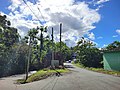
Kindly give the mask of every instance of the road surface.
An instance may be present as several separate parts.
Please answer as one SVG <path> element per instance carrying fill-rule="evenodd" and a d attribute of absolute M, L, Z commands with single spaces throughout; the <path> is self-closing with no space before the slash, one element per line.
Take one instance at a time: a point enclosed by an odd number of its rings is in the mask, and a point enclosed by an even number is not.
<path fill-rule="evenodd" d="M 1 78 L 0 81 L 0 90 L 120 90 L 120 77 L 117 77 L 110 75 L 103 74 L 91 71 L 90 71 L 76 67 L 69 63 L 67 64 L 66 64 L 72 72 L 70 74 L 66 74 L 62 76 L 58 77 L 56 76 L 50 77 L 46 79 L 30 83 L 20 85 L 14 84 L 14 82 L 16 79 L 24 77 L 24 75 L 13 76 L 5 78 Z"/>

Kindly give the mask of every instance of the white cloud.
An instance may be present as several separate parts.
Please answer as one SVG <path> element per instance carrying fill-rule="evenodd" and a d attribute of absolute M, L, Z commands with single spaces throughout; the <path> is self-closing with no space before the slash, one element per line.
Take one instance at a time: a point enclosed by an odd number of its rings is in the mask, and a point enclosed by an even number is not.
<path fill-rule="evenodd" d="M 105 44 L 104 43 L 103 48 L 109 46 Z"/>
<path fill-rule="evenodd" d="M 94 32 L 93 34 L 92 32 L 88 34 L 88 38 L 92 40 L 96 39 L 95 38 Z"/>
<path fill-rule="evenodd" d="M 12 4 L 7 8 L 11 10 L 11 11 L 15 11 L 19 6 L 20 5 L 23 3 L 22 0 L 10 0 Z"/>
<path fill-rule="evenodd" d="M 116 31 L 120 36 L 120 29 L 119 29 L 117 30 Z"/>
<path fill-rule="evenodd" d="M 97 37 L 97 39 L 103 39 L 103 37 L 99 36 L 101 37 Z"/>
<path fill-rule="evenodd" d="M 11 2 L 18 5 L 19 4 L 21 4 L 21 1 L 23 0 L 11 0 Z"/>
<path fill-rule="evenodd" d="M 38 0 L 37 3 L 38 4 L 33 4 L 32 2 L 25 0 L 32 10 L 34 11 L 34 14 L 31 12 L 27 6 L 22 2 L 24 1 L 18 0 L 11 0 L 11 4 L 12 3 L 8 8 L 10 11 L 11 9 L 11 13 L 9 13 L 8 17 L 12 23 L 12 27 L 13 26 L 19 29 L 19 31 L 20 35 L 24 36 L 30 28 L 36 27 L 41 25 L 38 20 L 34 15 L 35 13 L 40 20 L 43 21 L 42 17 L 40 13 L 37 8 L 37 6 L 39 7 L 41 11 L 43 16 L 46 21 L 45 25 L 47 25 L 50 30 L 52 26 L 54 29 L 54 35 L 55 41 L 58 41 L 59 39 L 59 25 L 60 21 L 63 25 L 62 32 L 62 39 L 63 41 L 67 40 L 71 41 L 69 42 L 69 46 L 71 42 L 71 45 L 75 44 L 80 38 L 86 34 L 89 34 L 89 38 L 93 40 L 95 39 L 95 35 L 92 33 L 90 33 L 88 32 L 91 30 L 97 27 L 92 24 L 97 23 L 99 22 L 101 17 L 97 10 L 95 9 L 89 8 L 89 4 L 88 4 L 84 2 L 80 2 L 75 4 L 75 0 Z M 102 0 L 99 0 L 99 2 L 102 2 Z M 47 31 L 50 33 L 51 33 L 51 31 Z M 74 37 L 75 35 L 76 37 L 76 38 Z"/>
<path fill-rule="evenodd" d="M 97 4 L 101 4 L 109 1 L 111 0 L 99 0 L 95 3 Z"/>
<path fill-rule="evenodd" d="M 114 35 L 112 36 L 113 38 L 118 37 L 118 35 Z"/>

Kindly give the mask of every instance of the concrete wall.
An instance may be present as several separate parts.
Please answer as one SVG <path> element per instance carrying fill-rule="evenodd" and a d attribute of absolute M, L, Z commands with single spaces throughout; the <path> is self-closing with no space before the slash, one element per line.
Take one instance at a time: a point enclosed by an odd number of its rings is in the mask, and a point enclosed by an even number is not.
<path fill-rule="evenodd" d="M 59 60 L 52 60 L 51 63 L 52 67 L 53 66 L 59 67 Z"/>

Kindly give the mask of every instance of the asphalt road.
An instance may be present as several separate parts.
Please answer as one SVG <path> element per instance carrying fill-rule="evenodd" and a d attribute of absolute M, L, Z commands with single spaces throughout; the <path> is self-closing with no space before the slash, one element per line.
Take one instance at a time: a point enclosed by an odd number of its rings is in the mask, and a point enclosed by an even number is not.
<path fill-rule="evenodd" d="M 15 80 L 19 78 L 23 78 L 25 76 L 23 75 L 13 76 L 5 78 L 1 78 L 0 81 L 0 90 L 120 90 L 120 77 L 117 77 L 110 75 L 103 74 L 94 72 L 79 68 L 76 67 L 71 64 L 67 63 L 69 64 L 66 64 L 72 72 L 68 74 L 64 74 L 64 75 L 59 77 L 55 76 L 50 77 L 46 79 L 30 83 L 20 85 L 14 84 L 13 84 Z"/>

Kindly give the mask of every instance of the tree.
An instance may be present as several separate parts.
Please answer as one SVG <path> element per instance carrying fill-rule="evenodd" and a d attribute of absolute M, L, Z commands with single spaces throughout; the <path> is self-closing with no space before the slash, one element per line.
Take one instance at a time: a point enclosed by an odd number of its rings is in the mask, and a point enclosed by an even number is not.
<path fill-rule="evenodd" d="M 83 38 L 78 42 L 77 46 L 74 47 L 74 50 L 77 54 L 77 58 L 78 60 L 76 61 L 84 66 L 89 67 L 102 67 L 101 60 L 102 62 L 102 54 L 100 50 L 96 48 L 94 44 L 90 41 L 86 40 Z"/>
<path fill-rule="evenodd" d="M 0 56 L 0 65 L 1 63 L 0 67 L 0 71 L 2 72 L 0 76 L 2 76 L 4 72 L 6 75 L 7 75 L 13 72 L 10 71 L 14 68 L 9 67 L 7 66 L 12 66 L 10 65 L 14 62 L 15 58 L 11 55 L 15 55 L 13 54 L 15 51 L 13 49 L 16 43 L 18 43 L 19 39 L 19 35 L 17 29 L 13 27 L 11 27 L 11 25 L 10 21 L 8 21 L 6 16 L 4 15 L 5 16 L 0 15 L 0 51 L 1 49 Z"/>
<path fill-rule="evenodd" d="M 70 48 L 63 42 L 61 42 L 61 47 L 62 45 L 61 50 L 62 56 L 64 60 L 68 60 L 71 59 L 71 55 L 72 53 Z M 55 44 L 54 48 L 55 47 L 54 51 L 56 52 L 60 52 L 60 42 L 55 43 Z"/>
<path fill-rule="evenodd" d="M 0 47 L 1 49 L 4 45 L 6 48 L 9 48 L 15 43 L 19 41 L 19 35 L 17 29 L 13 27 L 10 27 L 11 24 L 10 21 L 9 21 L 5 18 L 8 18 L 4 15 L 5 16 L 0 16 L 0 46 L 3 46 L 1 47 Z"/>
<path fill-rule="evenodd" d="M 108 50 L 120 50 L 120 42 L 118 41 L 114 41 L 114 42 L 110 44 L 105 48 Z"/>
<path fill-rule="evenodd" d="M 27 57 L 31 60 L 27 60 L 29 61 L 28 64 L 30 61 L 30 69 L 33 69 L 34 66 L 37 68 L 35 69 L 39 69 L 43 66 L 42 65 L 41 63 L 43 58 L 45 54 L 44 48 L 44 44 L 43 41 L 44 41 L 46 37 L 44 39 L 43 34 L 43 32 L 46 32 L 46 27 L 40 26 L 42 27 L 38 28 L 40 27 L 34 28 L 28 31 L 28 35 L 26 37 L 25 35 L 24 41 L 27 41 L 25 42 L 29 44 L 29 56 Z M 39 29 L 40 31 L 40 35 L 38 35 L 39 33 Z M 37 43 L 40 41 L 40 44 Z M 36 61 L 37 59 L 37 63 Z M 36 64 L 34 65 L 32 64 Z"/>

